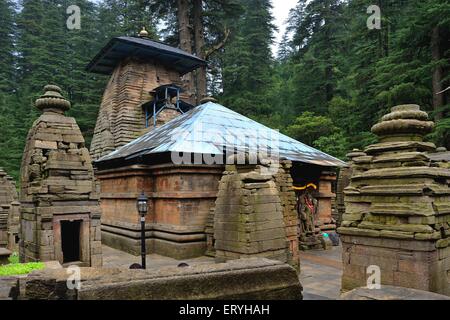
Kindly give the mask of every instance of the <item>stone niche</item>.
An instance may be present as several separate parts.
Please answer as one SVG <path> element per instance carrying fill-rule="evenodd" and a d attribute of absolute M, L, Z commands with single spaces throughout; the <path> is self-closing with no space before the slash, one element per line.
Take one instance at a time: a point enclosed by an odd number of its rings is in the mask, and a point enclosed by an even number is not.
<path fill-rule="evenodd" d="M 346 291 L 366 285 L 368 276 L 367 269 L 371 264 L 381 268 L 381 284 L 406 287 L 450 295 L 450 170 L 441 167 L 429 157 L 436 149 L 434 144 L 422 141 L 424 136 L 433 130 L 433 122 L 428 121 L 428 115 L 416 105 L 401 105 L 391 109 L 391 113 L 384 116 L 379 123 L 372 127 L 372 132 L 379 137 L 379 143 L 368 146 L 363 153 L 353 157 L 353 170 L 350 184 L 345 190 L 345 212 L 339 232 L 343 243 L 343 265 L 342 290 Z"/>
<path fill-rule="evenodd" d="M 19 231 L 19 205 L 17 192 L 15 183 L 12 177 L 8 176 L 4 170 L 0 167 L 0 247 L 5 247 L 12 251 L 18 251 Z"/>
<path fill-rule="evenodd" d="M 21 225 L 20 248 L 20 258 L 22 262 L 58 260 L 62 264 L 76 264 L 82 266 L 102 266 L 101 243 L 100 209 L 98 194 L 89 152 L 84 144 L 84 139 L 74 118 L 65 116 L 64 112 L 70 108 L 70 102 L 63 98 L 59 86 L 47 85 L 43 96 L 36 100 L 36 107 L 44 113 L 34 123 L 28 134 L 21 167 L 20 218 Z"/>
<path fill-rule="evenodd" d="M 250 257 L 263 257 L 289 263 L 298 270 L 300 269 L 298 246 L 298 217 L 295 208 L 295 194 L 292 188 L 292 179 L 288 170 L 292 165 L 290 161 L 283 161 L 277 173 L 273 175 L 267 170 L 270 163 L 255 165 L 228 165 L 221 180 L 213 214 L 213 236 L 211 241 L 214 245 L 215 257 L 218 262 Z"/>
<path fill-rule="evenodd" d="M 135 255 L 140 255 L 141 229 L 139 216 L 136 206 L 136 199 L 143 190 L 149 198 L 149 211 L 146 217 L 146 247 L 148 253 L 154 253 L 178 259 L 183 259 L 204 256 L 206 248 L 206 240 L 205 229 L 210 209 L 216 200 L 219 181 L 224 167 L 220 165 L 174 165 L 169 163 L 150 165 L 135 165 L 109 169 L 98 170 L 96 175 L 101 185 L 102 229 L 102 242 L 107 245 Z"/>

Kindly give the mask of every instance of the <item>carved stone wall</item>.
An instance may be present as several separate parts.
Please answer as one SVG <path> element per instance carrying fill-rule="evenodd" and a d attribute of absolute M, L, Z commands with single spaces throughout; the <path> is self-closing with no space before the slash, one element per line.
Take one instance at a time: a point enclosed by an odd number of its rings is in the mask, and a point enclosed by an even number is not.
<path fill-rule="evenodd" d="M 435 144 L 423 141 L 423 136 L 432 131 L 433 125 L 426 114 L 416 105 L 402 105 L 391 109 L 372 130 L 379 138 L 379 143 L 368 146 L 363 154 L 354 158 L 353 172 L 350 185 L 345 189 L 345 212 L 339 232 L 343 243 L 343 263 L 342 290 L 347 291 L 367 284 L 367 267 L 374 265 L 380 267 L 382 284 L 406 287 L 450 295 L 450 170 L 439 166 L 426 154 L 435 152 Z"/>
<path fill-rule="evenodd" d="M 171 84 L 182 86 L 179 73 L 155 61 L 143 61 L 133 58 L 128 58 L 121 62 L 113 72 L 104 93 L 97 120 L 91 145 L 90 152 L 92 159 L 96 160 L 102 156 L 107 154 L 135 139 L 145 132 L 145 114 L 140 105 L 152 99 L 149 92 L 162 85 Z M 186 92 L 181 97 L 185 102 L 192 103 L 190 94 Z"/>
<path fill-rule="evenodd" d="M 17 247 L 19 226 L 19 206 L 17 192 L 14 180 L 9 176 L 8 176 L 4 170 L 0 168 L 0 247 L 6 247 L 12 251 L 17 251 Z"/>
<path fill-rule="evenodd" d="M 61 96 L 61 89 L 55 86 L 46 86 L 44 95 L 36 101 L 36 105 L 43 113 L 34 123 L 28 134 L 27 140 L 22 160 L 21 172 L 20 213 L 21 225 L 20 248 L 20 259 L 24 262 L 57 260 L 61 263 L 76 263 L 83 266 L 102 266 L 101 245 L 100 209 L 98 194 L 89 152 L 84 146 L 84 139 L 74 118 L 65 116 L 63 112 L 70 108 L 70 103 Z"/>

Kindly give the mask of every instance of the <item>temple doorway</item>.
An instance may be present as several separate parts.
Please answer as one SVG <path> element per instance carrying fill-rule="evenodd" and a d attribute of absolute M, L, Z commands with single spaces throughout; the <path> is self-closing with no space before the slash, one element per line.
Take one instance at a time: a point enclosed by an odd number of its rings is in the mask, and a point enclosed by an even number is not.
<path fill-rule="evenodd" d="M 73 221 L 61 221 L 61 235 L 63 258 L 63 263 L 76 262 L 81 260 L 80 251 L 80 233 L 82 220 L 77 220 Z"/>

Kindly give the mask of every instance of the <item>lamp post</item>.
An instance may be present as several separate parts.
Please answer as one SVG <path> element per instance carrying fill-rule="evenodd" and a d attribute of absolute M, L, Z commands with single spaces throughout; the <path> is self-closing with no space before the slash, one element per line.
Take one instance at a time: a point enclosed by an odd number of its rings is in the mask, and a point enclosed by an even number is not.
<path fill-rule="evenodd" d="M 142 192 L 140 196 L 137 199 L 137 209 L 139 213 L 140 217 L 141 227 L 141 247 L 142 269 L 146 269 L 146 254 L 145 233 L 145 217 L 148 211 L 148 197 Z"/>

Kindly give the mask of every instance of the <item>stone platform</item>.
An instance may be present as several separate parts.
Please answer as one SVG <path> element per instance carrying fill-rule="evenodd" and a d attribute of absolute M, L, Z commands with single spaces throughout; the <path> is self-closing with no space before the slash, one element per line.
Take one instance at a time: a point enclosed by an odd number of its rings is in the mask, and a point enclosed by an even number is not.
<path fill-rule="evenodd" d="M 306 252 L 300 251 L 301 266 L 300 281 L 304 289 L 304 300 L 334 300 L 340 297 L 342 266 L 341 260 L 342 250 L 341 246 L 333 247 L 329 250 L 311 250 Z M 132 263 L 140 263 L 141 258 L 130 254 L 107 246 L 102 246 L 103 260 L 103 268 L 120 268 L 127 269 Z M 186 263 L 191 266 L 196 266 L 210 263 L 214 263 L 214 258 L 205 256 L 191 259 L 179 260 L 155 254 L 149 254 L 147 257 L 147 268 L 155 268 L 175 266 L 182 262 Z"/>
<path fill-rule="evenodd" d="M 236 260 L 220 264 L 211 263 L 185 267 L 170 266 L 143 270 L 129 270 L 121 268 L 80 268 L 80 285 L 72 289 L 67 287 L 67 269 L 61 269 L 34 271 L 24 279 L 20 279 L 20 287 L 26 288 L 20 298 L 35 300 L 169 300 L 226 300 L 230 299 L 259 300 L 302 300 L 302 288 L 295 269 L 287 264 L 277 261 L 260 258 L 249 258 Z"/>

